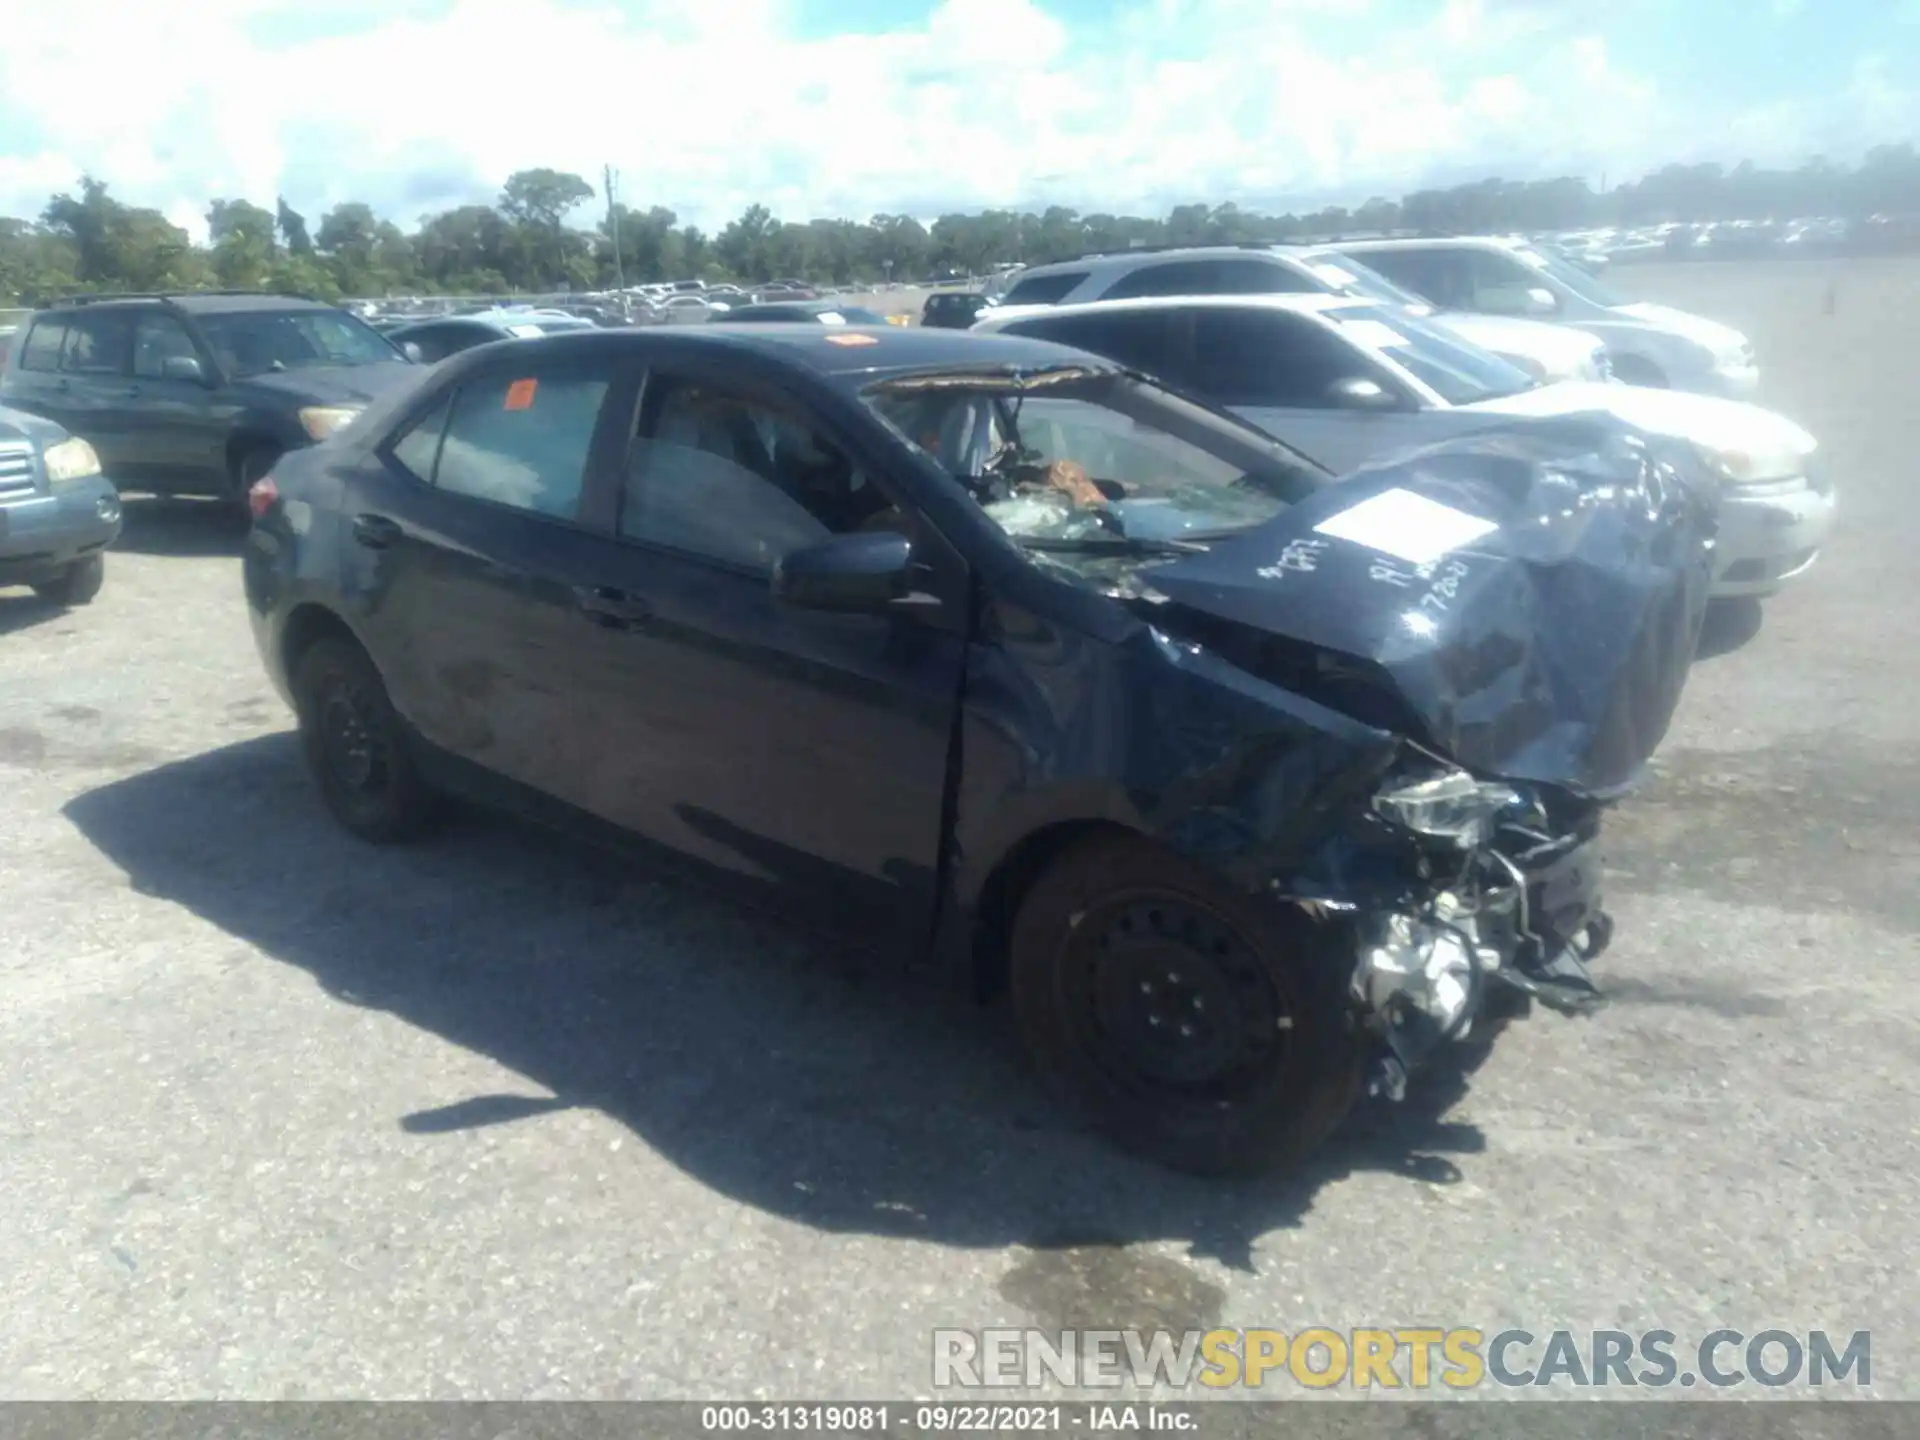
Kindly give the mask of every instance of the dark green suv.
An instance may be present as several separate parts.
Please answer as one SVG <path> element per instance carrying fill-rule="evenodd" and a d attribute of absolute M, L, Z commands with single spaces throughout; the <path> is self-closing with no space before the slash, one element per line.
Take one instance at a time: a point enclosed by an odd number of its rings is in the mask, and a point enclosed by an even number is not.
<path fill-rule="evenodd" d="M 275 293 L 223 292 L 79 296 L 40 308 L 16 336 L 0 388 L 0 402 L 49 419 L 88 441 L 120 488 L 166 494 L 230 497 L 243 503 L 246 491 L 284 452 L 316 442 L 344 424 L 382 392 L 420 373 L 395 346 L 348 312 L 311 299 Z"/>

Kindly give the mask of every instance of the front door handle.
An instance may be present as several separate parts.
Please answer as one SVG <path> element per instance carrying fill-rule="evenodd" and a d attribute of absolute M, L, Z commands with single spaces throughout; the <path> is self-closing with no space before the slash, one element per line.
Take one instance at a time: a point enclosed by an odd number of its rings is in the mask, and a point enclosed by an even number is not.
<path fill-rule="evenodd" d="M 653 607 L 643 599 L 618 588 L 606 586 L 578 586 L 573 591 L 578 607 L 597 623 L 613 628 L 632 628 L 643 624 L 653 616 Z"/>
<path fill-rule="evenodd" d="M 378 514 L 362 513 L 354 517 L 351 528 L 354 539 L 363 546 L 373 549 L 384 549 L 398 541 L 402 534 L 400 526 L 390 518 Z"/>

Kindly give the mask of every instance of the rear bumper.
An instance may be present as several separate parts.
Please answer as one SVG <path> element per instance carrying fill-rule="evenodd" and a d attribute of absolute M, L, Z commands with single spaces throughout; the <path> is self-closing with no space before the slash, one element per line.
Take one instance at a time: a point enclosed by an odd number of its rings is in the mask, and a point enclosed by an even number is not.
<path fill-rule="evenodd" d="M 0 584 L 36 583 L 54 578 L 77 561 L 106 549 L 118 537 L 122 522 L 120 499 L 112 484 L 100 476 L 63 486 L 51 494 L 37 494 L 0 503 Z"/>
<path fill-rule="evenodd" d="M 1838 501 L 1832 489 L 1821 491 L 1803 481 L 1778 487 L 1724 492 L 1721 502 L 1715 578 L 1711 593 L 1715 599 L 1768 596 L 1811 567 L 1831 530 Z"/>

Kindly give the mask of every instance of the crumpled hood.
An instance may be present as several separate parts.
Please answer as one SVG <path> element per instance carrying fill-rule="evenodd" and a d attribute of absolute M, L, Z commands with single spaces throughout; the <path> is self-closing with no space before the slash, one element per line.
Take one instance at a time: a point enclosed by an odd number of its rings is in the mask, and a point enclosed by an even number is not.
<path fill-rule="evenodd" d="M 1612 307 L 1615 312 L 1670 331 L 1705 347 L 1718 356 L 1730 356 L 1747 349 L 1747 339 L 1741 332 L 1717 322 L 1674 308 L 1651 302 L 1633 302 Z"/>
<path fill-rule="evenodd" d="M 1364 467 L 1253 531 L 1147 573 L 1167 630 L 1179 635 L 1183 609 L 1203 617 L 1198 631 L 1252 636 L 1260 643 L 1232 646 L 1234 662 L 1375 724 L 1390 724 L 1479 774 L 1547 783 L 1601 796 L 1630 784 L 1666 733 L 1692 662 L 1711 578 L 1712 482 L 1692 449 L 1592 417 L 1517 424 L 1415 450 Z"/>
<path fill-rule="evenodd" d="M 243 391 L 251 389 L 310 406 L 364 405 L 397 387 L 419 377 L 422 368 L 400 359 L 367 365 L 310 367 L 260 373 L 239 381 L 235 387 Z"/>
<path fill-rule="evenodd" d="M 1737 453 L 1771 462 L 1765 468 L 1786 474 L 1800 473 L 1818 443 L 1810 433 L 1784 416 L 1751 403 L 1680 391 L 1627 385 L 1560 383 L 1464 407 L 1477 412 L 1542 417 L 1599 411 L 1612 415 L 1641 430 L 1683 440 L 1723 453 Z"/>
<path fill-rule="evenodd" d="M 1484 349 L 1503 355 L 1525 355 L 1543 364 L 1551 376 L 1571 376 L 1585 374 L 1605 345 L 1593 336 L 1567 327 L 1522 318 L 1444 311 L 1434 315 L 1434 321 Z"/>

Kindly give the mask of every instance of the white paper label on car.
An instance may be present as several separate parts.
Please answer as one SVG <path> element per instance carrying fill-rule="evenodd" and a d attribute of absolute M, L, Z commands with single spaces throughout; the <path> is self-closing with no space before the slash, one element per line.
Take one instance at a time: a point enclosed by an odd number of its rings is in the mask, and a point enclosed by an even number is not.
<path fill-rule="evenodd" d="M 530 324 L 514 324 L 506 327 L 507 333 L 514 338 L 539 338 L 543 333 L 539 326 Z"/>
<path fill-rule="evenodd" d="M 1354 286 L 1357 282 L 1357 277 L 1352 273 L 1337 265 L 1326 263 L 1315 263 L 1309 267 L 1316 276 L 1335 289 L 1344 289 Z"/>
<path fill-rule="evenodd" d="M 1417 565 L 1427 564 L 1500 528 L 1496 523 L 1453 508 L 1413 492 L 1397 488 L 1380 493 L 1328 518 L 1315 527 L 1316 532 L 1357 544 Z"/>
<path fill-rule="evenodd" d="M 1406 337 L 1386 323 L 1372 319 L 1340 320 L 1341 331 L 1359 344 L 1378 349 L 1388 349 L 1407 346 L 1409 342 Z"/>
<path fill-rule="evenodd" d="M 819 323 L 831 325 L 842 325 L 846 323 L 844 316 L 838 312 L 830 311 L 818 312 L 816 318 Z"/>

